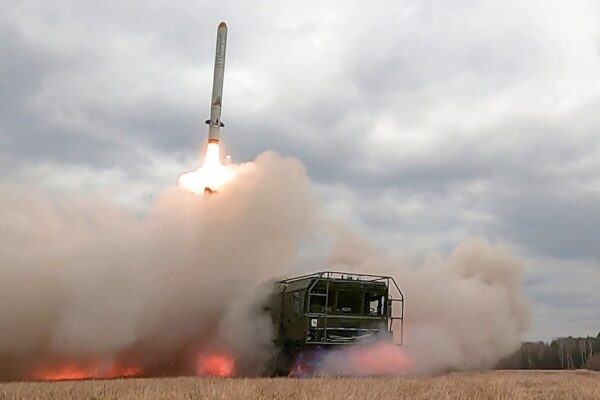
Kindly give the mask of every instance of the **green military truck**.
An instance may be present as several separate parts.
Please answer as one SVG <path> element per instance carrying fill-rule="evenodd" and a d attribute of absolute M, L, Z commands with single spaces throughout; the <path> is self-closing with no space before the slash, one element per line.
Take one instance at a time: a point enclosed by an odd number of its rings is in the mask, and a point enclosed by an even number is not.
<path fill-rule="evenodd" d="M 389 276 L 329 271 L 324 271 L 277 281 L 268 301 L 267 309 L 274 325 L 274 342 L 279 351 L 272 372 L 276 375 L 288 375 L 298 355 L 317 349 L 354 345 L 372 340 L 387 340 L 396 344 L 402 344 L 403 335 L 404 297 L 394 278 Z"/>

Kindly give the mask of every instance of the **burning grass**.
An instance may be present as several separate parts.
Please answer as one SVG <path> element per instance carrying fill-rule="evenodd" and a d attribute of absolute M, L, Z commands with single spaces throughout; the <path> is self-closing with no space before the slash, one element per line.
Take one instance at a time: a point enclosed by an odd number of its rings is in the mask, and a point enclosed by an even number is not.
<path fill-rule="evenodd" d="M 127 379 L 51 382 L 25 382 L 0 384 L 0 400 L 24 399 L 94 398 L 99 399 L 164 399 L 214 398 L 223 399 L 342 399 L 346 400 L 390 398 L 399 399 L 502 399 L 506 400 L 519 399 L 597 399 L 600 392 L 600 373 L 584 371 L 495 371 L 476 373 L 458 373 L 426 378 L 364 378 L 254 379 L 184 378 Z"/>

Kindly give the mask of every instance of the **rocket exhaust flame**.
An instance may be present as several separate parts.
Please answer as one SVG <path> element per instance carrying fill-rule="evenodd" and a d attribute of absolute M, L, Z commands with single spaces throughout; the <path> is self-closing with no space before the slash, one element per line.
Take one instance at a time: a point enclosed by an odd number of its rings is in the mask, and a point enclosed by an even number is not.
<path fill-rule="evenodd" d="M 220 158 L 220 148 L 218 143 L 209 143 L 207 149 L 204 161 L 201 167 L 194 171 L 182 175 L 179 179 L 178 183 L 184 189 L 196 194 L 203 194 L 209 192 L 219 191 L 222 187 L 233 179 L 234 175 L 232 167 L 223 165 Z"/>

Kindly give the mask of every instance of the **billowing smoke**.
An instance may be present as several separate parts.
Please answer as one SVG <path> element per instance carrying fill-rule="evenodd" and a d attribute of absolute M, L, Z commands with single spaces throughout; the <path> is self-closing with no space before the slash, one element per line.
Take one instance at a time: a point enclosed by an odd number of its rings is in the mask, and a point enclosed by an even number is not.
<path fill-rule="evenodd" d="M 331 250 L 330 264 L 354 271 L 386 273 L 395 277 L 404 292 L 407 308 L 406 312 L 404 346 L 400 347 L 379 343 L 360 349 L 332 352 L 325 355 L 319 367 L 322 374 L 363 375 L 395 375 L 432 373 L 455 370 L 491 368 L 502 358 L 507 356 L 519 348 L 522 335 L 528 330 L 530 319 L 529 303 L 522 293 L 522 276 L 524 263 L 506 247 L 490 244 L 485 238 L 479 237 L 470 238 L 458 245 L 445 260 L 439 256 L 432 257 L 419 268 L 403 265 L 381 256 L 364 240 L 352 234 L 344 233 Z"/>
<path fill-rule="evenodd" d="M 143 217 L 124 211 L 101 199 L 53 202 L 41 192 L 5 186 L 0 191 L 0 378 L 27 378 L 38 365 L 53 367 L 72 359 L 85 363 L 91 359 L 112 360 L 142 366 L 146 374 L 193 373 L 196 353 L 225 351 L 236 358 L 236 373 L 259 374 L 270 349 L 271 323 L 251 305 L 261 300 L 249 288 L 255 289 L 263 280 L 280 275 L 294 262 L 298 245 L 310 231 L 313 219 L 309 185 L 304 168 L 299 162 L 267 152 L 252 162 L 236 167 L 236 182 L 217 195 L 199 197 L 176 188 L 165 189 Z"/>
<path fill-rule="evenodd" d="M 235 361 L 235 374 L 259 375 L 273 354 L 271 322 L 260 306 L 269 290 L 260 283 L 289 273 L 304 240 L 312 234 L 318 223 L 305 170 L 299 162 L 267 151 L 254 161 L 236 167 L 235 179 L 216 195 L 200 197 L 173 187 L 162 192 L 144 215 L 127 212 L 100 198 L 56 201 L 34 190 L 15 187 L 0 188 L 0 379 L 44 378 L 38 373 L 74 360 L 79 365 L 103 365 L 105 375 L 142 373 L 148 375 L 202 373 L 197 364 L 199 359 L 226 369 L 230 366 L 219 354 L 229 354 Z M 359 351 L 329 353 L 321 365 L 321 372 L 351 374 L 402 374 L 489 367 L 516 348 L 529 320 L 527 304 L 521 293 L 522 262 L 507 250 L 478 237 L 460 244 L 447 259 L 435 258 L 418 268 L 402 266 L 379 255 L 369 244 L 352 235 L 345 235 L 332 247 L 329 266 L 394 275 L 407 296 L 405 347 L 401 348 L 375 348 L 367 355 Z"/>

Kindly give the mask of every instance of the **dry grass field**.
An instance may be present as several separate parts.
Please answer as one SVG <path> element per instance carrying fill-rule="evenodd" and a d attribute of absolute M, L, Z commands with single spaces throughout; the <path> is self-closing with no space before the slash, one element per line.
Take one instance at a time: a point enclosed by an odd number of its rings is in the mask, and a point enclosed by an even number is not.
<path fill-rule="evenodd" d="M 507 400 L 518 399 L 546 399 L 550 400 L 589 399 L 600 399 L 600 373 L 584 371 L 554 371 L 550 372 L 532 371 L 493 371 L 477 373 L 457 373 L 425 378 L 367 378 L 255 379 L 178 378 L 71 381 L 46 383 L 38 382 L 30 383 L 20 382 L 0 384 L 0 400 L 19 399 L 174 399 L 341 399 L 345 400 L 364 399 L 481 399 Z"/>

